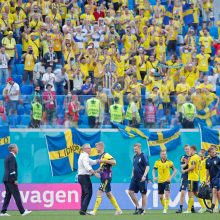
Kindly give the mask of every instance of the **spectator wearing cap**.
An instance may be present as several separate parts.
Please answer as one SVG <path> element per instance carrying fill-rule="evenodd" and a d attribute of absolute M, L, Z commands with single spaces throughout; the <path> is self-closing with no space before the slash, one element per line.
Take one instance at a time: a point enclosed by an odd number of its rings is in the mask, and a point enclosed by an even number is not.
<path fill-rule="evenodd" d="M 48 125 L 52 125 L 54 120 L 55 120 L 56 106 L 57 106 L 56 101 L 56 93 L 53 91 L 52 90 L 53 85 L 49 84 L 46 85 L 46 90 L 43 94 L 43 102 L 45 115 L 44 122 L 45 123 L 47 122 Z"/>
<path fill-rule="evenodd" d="M 64 95 L 65 93 L 64 88 L 66 84 L 67 86 L 67 91 L 69 94 L 70 90 L 70 84 L 68 75 L 65 68 L 63 67 L 60 69 L 58 69 L 54 71 L 55 77 L 55 83 L 56 95 Z"/>
<path fill-rule="evenodd" d="M 13 78 L 11 77 L 10 76 L 7 80 L 7 82 L 6 86 L 4 90 L 4 98 L 6 103 L 6 107 L 7 115 L 9 115 L 15 112 L 16 112 L 18 103 L 19 101 L 20 88 L 18 84 L 14 82 Z"/>
<path fill-rule="evenodd" d="M 191 96 L 192 105 L 193 103 L 198 111 L 199 111 L 203 110 L 206 106 L 206 97 L 202 95 L 202 91 L 203 87 L 200 85 L 198 86 L 196 86 L 195 91 Z"/>
<path fill-rule="evenodd" d="M 47 67 L 47 71 L 46 72 L 43 76 L 42 81 L 45 86 L 45 90 L 47 85 L 48 84 L 52 85 L 52 91 L 55 91 L 54 85 L 55 81 L 55 77 L 56 78 L 54 73 L 52 71 L 52 67 Z"/>
<path fill-rule="evenodd" d="M 45 67 L 45 63 L 46 63 L 44 59 L 43 58 L 40 60 L 36 63 L 35 63 L 34 67 L 33 74 L 34 85 L 39 85 L 41 90 L 43 90 L 44 86 L 42 81 L 43 75 L 44 75 L 46 71 Z"/>
<path fill-rule="evenodd" d="M 96 94 L 96 98 L 100 101 L 100 110 L 99 121 L 99 125 L 102 125 L 104 121 L 105 115 L 105 111 L 107 103 L 107 96 L 105 92 L 103 91 L 103 87 L 99 85 L 97 89 L 98 90 Z"/>
<path fill-rule="evenodd" d="M 34 98 L 37 97 L 38 97 L 39 102 L 42 103 L 42 91 L 39 85 L 35 85 L 33 94 L 32 95 L 31 101 L 32 100 L 36 99 Z"/>
<path fill-rule="evenodd" d="M 68 114 L 71 128 L 72 127 L 78 128 L 76 127 L 78 127 L 79 115 L 79 111 L 84 108 L 81 106 L 79 100 L 78 102 L 78 97 L 77 95 L 73 95 L 69 104 L 68 105 Z"/>
<path fill-rule="evenodd" d="M 3 77 L 5 82 L 7 80 L 9 76 L 8 67 L 8 62 L 10 59 L 9 55 L 5 52 L 5 48 L 6 47 L 2 46 L 0 52 L 0 86 L 2 83 L 2 81 Z"/>
<path fill-rule="evenodd" d="M 127 87 L 126 87 L 123 89 L 120 83 L 116 82 L 115 82 L 111 89 L 111 91 L 113 98 L 117 98 L 116 97 L 120 100 L 118 100 L 118 104 L 120 104 L 123 108 L 124 104 L 124 99 L 123 99 L 125 92 L 127 89 Z"/>
<path fill-rule="evenodd" d="M 23 76 L 23 83 L 25 84 L 28 79 L 29 76 L 30 84 L 33 84 L 33 72 L 35 64 L 36 59 L 37 59 L 34 54 L 33 51 L 32 46 L 28 46 L 28 49 L 26 54 L 25 52 L 22 56 L 22 57 L 24 60 L 24 72 L 22 78 Z"/>
<path fill-rule="evenodd" d="M 7 36 L 2 39 L 2 44 L 5 48 L 5 52 L 7 53 L 10 58 L 8 62 L 8 65 L 9 73 L 11 73 L 11 70 L 14 63 L 14 59 L 15 55 L 17 60 L 18 56 L 16 46 L 16 42 L 14 38 L 13 37 L 13 32 L 11 31 L 9 31 Z"/>
<path fill-rule="evenodd" d="M 33 31 L 30 35 L 29 33 L 28 39 L 27 46 L 32 46 L 33 51 L 34 55 L 37 59 L 42 57 L 39 56 L 41 55 L 40 52 L 40 40 L 38 35 L 34 32 Z"/>
<path fill-rule="evenodd" d="M 44 58 L 46 62 L 46 68 L 49 67 L 53 68 L 51 69 L 54 70 L 56 65 L 58 61 L 57 59 L 57 55 L 54 51 L 54 47 L 51 43 L 49 46 L 49 50 L 44 56 Z"/>
<path fill-rule="evenodd" d="M 185 37 L 184 40 L 185 46 L 188 47 L 192 48 L 192 50 L 195 50 L 196 48 L 196 39 L 195 32 L 193 27 L 189 28 L 188 32 Z"/>

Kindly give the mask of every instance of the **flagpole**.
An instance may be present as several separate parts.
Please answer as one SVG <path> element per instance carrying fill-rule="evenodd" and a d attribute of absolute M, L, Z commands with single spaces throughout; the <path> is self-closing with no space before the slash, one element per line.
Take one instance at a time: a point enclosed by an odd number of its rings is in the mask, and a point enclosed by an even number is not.
<path fill-rule="evenodd" d="M 47 140 L 46 135 L 44 135 L 46 140 L 46 144 L 48 153 L 49 161 L 50 161 L 50 165 L 52 176 L 54 176 L 51 163 L 49 152 L 48 144 Z"/>
<path fill-rule="evenodd" d="M 201 148 L 202 150 L 202 130 L 200 124 L 198 124 L 200 136 Z"/>
<path fill-rule="evenodd" d="M 149 144 L 148 139 L 148 137 L 146 137 L 146 141 L 148 148 L 149 156 L 151 156 Z"/>

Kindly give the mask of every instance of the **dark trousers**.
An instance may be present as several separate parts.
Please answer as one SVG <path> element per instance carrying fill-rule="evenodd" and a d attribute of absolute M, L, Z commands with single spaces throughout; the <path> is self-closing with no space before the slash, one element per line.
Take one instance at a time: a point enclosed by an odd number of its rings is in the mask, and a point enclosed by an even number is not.
<path fill-rule="evenodd" d="M 6 191 L 6 195 L 5 196 L 3 205 L 1 213 L 6 213 L 12 194 L 14 198 L 17 206 L 21 214 L 23 214 L 25 211 L 23 206 L 22 203 L 19 190 L 17 185 L 13 183 L 9 182 L 4 182 Z"/>
<path fill-rule="evenodd" d="M 81 200 L 81 211 L 86 212 L 92 196 L 92 184 L 90 179 L 90 175 L 78 175 L 78 181 L 81 186 L 82 191 Z"/>
<path fill-rule="evenodd" d="M 194 128 L 194 121 L 188 121 L 187 119 L 183 118 L 182 123 L 182 128 Z"/>

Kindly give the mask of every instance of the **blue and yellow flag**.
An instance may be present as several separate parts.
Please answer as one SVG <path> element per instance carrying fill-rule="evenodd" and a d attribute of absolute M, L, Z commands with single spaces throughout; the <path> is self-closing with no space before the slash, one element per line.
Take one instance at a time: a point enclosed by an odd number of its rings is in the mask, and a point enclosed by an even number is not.
<path fill-rule="evenodd" d="M 0 159 L 3 159 L 9 154 L 8 147 L 10 143 L 10 134 L 9 127 L 7 126 L 4 126 L 0 127 Z"/>
<path fill-rule="evenodd" d="M 150 132 L 150 134 L 149 138 L 147 142 L 149 149 L 149 154 L 151 155 L 155 155 L 159 154 L 161 150 L 163 150 L 170 151 L 175 149 L 181 144 L 181 140 L 180 127 L 178 126 L 174 128 L 167 131 L 157 132 Z"/>
<path fill-rule="evenodd" d="M 211 108 L 212 107 L 207 107 L 203 110 L 198 111 L 197 109 L 195 120 L 195 122 L 201 126 L 202 127 L 211 127 L 213 126 L 213 122 L 215 122 L 215 117 L 216 119 L 217 112 L 216 110 Z"/>
<path fill-rule="evenodd" d="M 215 145 L 217 148 L 217 152 L 220 153 L 220 132 L 219 130 L 215 130 L 205 127 L 201 127 L 201 138 L 202 144 L 201 142 L 202 149 L 208 150 L 211 146 L 211 145 Z"/>
<path fill-rule="evenodd" d="M 185 3 L 187 4 L 183 5 L 183 18 L 185 25 L 188 25 L 193 23 L 194 22 L 193 11 L 189 4 Z"/>
<path fill-rule="evenodd" d="M 91 155 L 89 156 L 94 157 L 98 155 L 98 154 L 95 148 L 95 143 L 99 142 L 100 141 L 101 133 L 97 132 L 91 135 L 86 134 L 81 132 L 74 128 L 72 128 L 59 135 L 54 137 L 46 136 L 46 140 L 47 144 L 49 157 L 51 166 L 52 174 L 54 176 L 58 176 L 68 174 L 72 172 L 78 168 L 78 161 L 79 155 L 81 152 L 81 148 L 83 144 L 88 143 L 91 145 L 92 149 Z"/>
<path fill-rule="evenodd" d="M 169 5 L 164 16 L 163 21 L 163 25 L 169 25 L 170 18 L 174 17 L 173 16 L 173 11 L 174 5 Z"/>
<path fill-rule="evenodd" d="M 149 131 L 145 129 L 141 129 L 135 128 L 120 124 L 116 123 L 113 124 L 118 127 L 118 128 L 121 133 L 121 135 L 125 138 L 134 138 L 139 136 L 143 138 L 146 138 L 146 140 L 149 136 Z"/>

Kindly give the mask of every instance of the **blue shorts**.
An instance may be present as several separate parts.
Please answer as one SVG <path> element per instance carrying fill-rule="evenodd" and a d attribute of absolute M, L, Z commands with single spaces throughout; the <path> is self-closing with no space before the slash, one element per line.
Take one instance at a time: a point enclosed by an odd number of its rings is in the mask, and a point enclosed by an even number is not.
<path fill-rule="evenodd" d="M 107 192 L 105 193 L 111 192 L 111 178 L 107 179 L 101 179 L 101 184 L 100 182 L 99 190 L 101 190 L 103 192 Z"/>
<path fill-rule="evenodd" d="M 158 194 L 164 194 L 165 191 L 170 191 L 170 182 L 164 182 L 162 183 L 158 183 Z"/>
<path fill-rule="evenodd" d="M 188 180 L 188 191 L 191 192 L 198 192 L 199 188 L 199 182 L 197 181 Z"/>
<path fill-rule="evenodd" d="M 138 181 L 133 178 L 132 177 L 129 188 L 130 191 L 135 191 L 133 192 L 138 193 L 140 190 L 140 193 L 145 194 L 147 193 L 147 181 L 143 181 L 143 182 Z"/>
<path fill-rule="evenodd" d="M 186 190 L 188 185 L 188 179 L 184 178 L 181 178 L 181 183 L 180 190 L 178 191 Z"/>
<path fill-rule="evenodd" d="M 213 178 L 212 180 L 211 178 L 210 184 L 210 188 L 211 188 L 214 189 L 212 188 L 217 189 L 218 192 L 220 189 L 220 178 Z"/>

